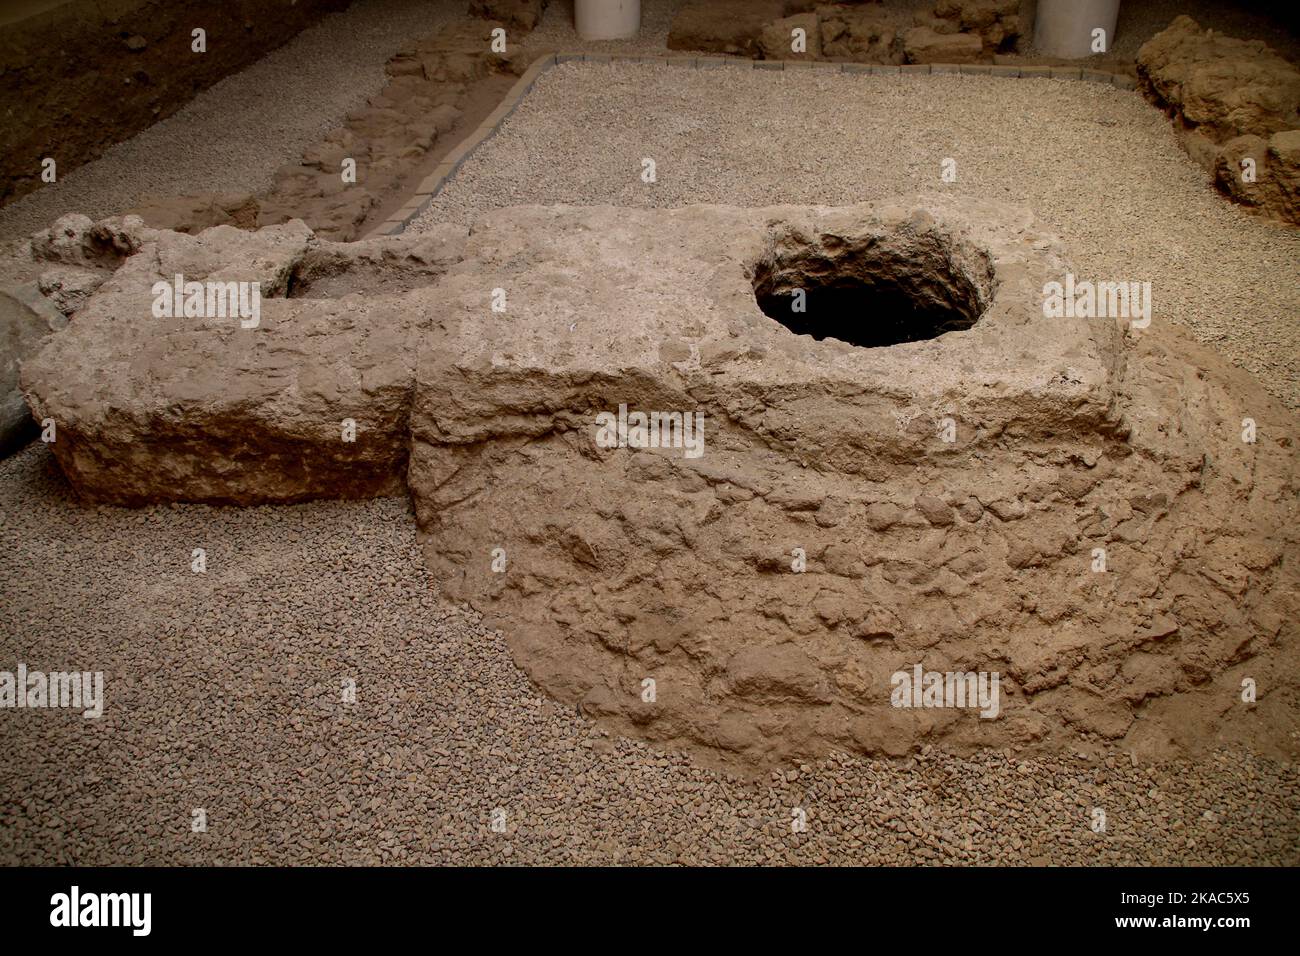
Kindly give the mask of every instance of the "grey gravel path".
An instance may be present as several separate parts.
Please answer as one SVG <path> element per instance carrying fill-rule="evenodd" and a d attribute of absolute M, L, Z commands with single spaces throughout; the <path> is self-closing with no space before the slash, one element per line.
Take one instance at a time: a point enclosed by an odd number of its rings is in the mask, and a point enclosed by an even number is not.
<path fill-rule="evenodd" d="M 578 715 L 541 697 L 513 664 L 503 639 L 468 612 L 441 602 L 421 571 L 412 518 L 403 499 L 238 510 L 191 506 L 85 509 L 72 502 L 46 448 L 39 443 L 0 464 L 0 666 L 104 671 L 106 705 L 99 721 L 52 710 L 0 710 L 0 864 L 471 863 L 965 863 L 1181 864 L 1300 863 L 1300 778 L 1295 767 L 1241 755 L 1216 754 L 1195 765 L 1155 769 L 1100 751 L 1045 760 L 995 752 L 966 761 L 934 752 L 896 763 L 836 757 L 756 784 L 733 779 L 633 741 L 608 738 Z M 189 570 L 194 547 L 207 549 L 207 573 Z M 356 681 L 356 704 L 342 703 L 343 680 Z M 192 832 L 195 809 L 206 811 L 207 832 Z M 806 811 L 807 831 L 792 831 L 796 808 Z M 490 828 L 496 809 L 504 810 L 505 833 Z M 1093 832 L 1096 808 L 1105 812 L 1105 832 Z"/>
<path fill-rule="evenodd" d="M 495 136 L 476 151 L 410 229 L 441 221 L 471 222 L 485 210 L 523 203 L 672 207 L 703 203 L 757 206 L 782 203 L 839 205 L 915 193 L 947 191 L 1028 205 L 1067 241 L 1081 277 L 1153 283 L 1154 321 L 1179 322 L 1259 377 L 1275 395 L 1295 407 L 1300 394 L 1300 232 L 1252 216 L 1218 196 L 1177 143 L 1168 120 L 1135 94 L 1092 83 L 953 76 L 897 77 L 734 69 L 696 70 L 658 65 L 564 63 L 545 74 Z M 642 158 L 656 161 L 656 183 L 641 181 Z M 957 182 L 941 182 L 943 159 L 956 160 Z"/>
<path fill-rule="evenodd" d="M 108 151 L 98 159 L 61 176 L 57 184 L 39 189 L 0 210 L 0 239 L 25 236 L 71 211 L 97 218 L 119 214 L 146 199 L 200 192 L 254 191 L 268 187 L 277 167 L 300 159 L 302 153 L 340 123 L 347 112 L 360 107 L 385 84 L 384 64 L 402 46 L 465 14 L 465 0 L 356 0 L 347 10 L 326 17 L 256 63 L 205 90 L 176 113 Z"/>

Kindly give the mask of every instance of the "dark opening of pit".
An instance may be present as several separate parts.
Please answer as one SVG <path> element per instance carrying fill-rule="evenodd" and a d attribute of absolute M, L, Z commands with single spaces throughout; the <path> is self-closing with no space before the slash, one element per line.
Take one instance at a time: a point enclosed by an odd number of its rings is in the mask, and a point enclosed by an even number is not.
<path fill-rule="evenodd" d="M 854 238 L 824 235 L 813 239 L 787 235 L 778 239 L 773 254 L 756 265 L 753 284 L 756 300 L 762 312 L 796 333 L 820 339 L 833 338 L 859 347 L 882 347 L 925 340 L 974 326 L 987 305 L 990 268 L 985 257 L 956 249 L 938 232 Z"/>

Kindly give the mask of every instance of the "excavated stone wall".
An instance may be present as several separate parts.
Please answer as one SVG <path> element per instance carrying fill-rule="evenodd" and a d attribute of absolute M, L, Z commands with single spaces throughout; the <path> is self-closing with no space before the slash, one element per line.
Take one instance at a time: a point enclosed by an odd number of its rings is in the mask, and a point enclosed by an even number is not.
<path fill-rule="evenodd" d="M 835 750 L 900 753 L 923 744 L 1061 747 L 1083 734 L 1161 753 L 1235 735 L 1272 747 L 1293 703 L 1276 694 L 1268 718 L 1247 714 L 1239 699 L 1242 672 L 1280 682 L 1294 654 L 1295 469 L 1287 416 L 1250 381 L 1166 328 L 1120 333 L 1113 321 L 1047 320 L 1039 309 L 1043 280 L 1069 268 L 1059 247 L 1023 214 L 994 205 L 917 205 L 851 210 L 509 211 L 471 234 L 466 266 L 442 286 L 449 309 L 460 312 L 460 338 L 422 354 L 417 372 L 410 481 L 430 563 L 446 594 L 468 601 L 502 626 L 519 661 L 545 691 L 620 729 L 743 771 Z M 923 298 L 936 283 L 975 288 L 980 318 L 969 330 L 880 349 L 790 336 L 757 308 L 754 285 L 801 259 L 802 282 L 855 275 L 865 248 L 870 271 L 901 280 Z M 920 665 L 928 672 L 1000 673 L 1003 702 L 996 720 L 966 710 L 893 707 L 891 676 Z M 597 415 L 621 409 L 703 414 L 704 451 L 601 447 Z M 498 283 L 512 290 L 508 317 L 483 311 L 480 290 Z M 1267 440 L 1243 444 L 1242 418 L 1268 406 Z M 911 267 L 937 245 L 947 253 L 923 279 Z"/>
<path fill-rule="evenodd" d="M 411 492 L 435 583 L 503 627 L 517 660 L 544 691 L 617 729 L 746 773 L 834 749 L 898 755 L 921 745 L 1067 748 L 1082 735 L 1158 755 L 1228 741 L 1285 753 L 1295 721 L 1297 644 L 1294 417 L 1216 355 L 1198 348 L 1168 323 L 1046 317 L 1043 288 L 1072 269 L 1062 246 L 1023 210 L 989 202 L 922 199 L 844 208 L 508 208 L 463 229 L 337 245 L 294 223 L 250 234 L 222 227 L 192 238 L 126 221 L 96 227 L 122 250 L 120 263 L 22 372 L 32 411 L 59 426 L 52 450 L 74 488 L 88 500 L 133 504 L 165 500 L 252 503 Z M 260 280 L 266 291 L 259 322 L 152 314 L 151 288 L 179 273 L 196 280 Z M 923 672 L 999 675 L 994 716 L 966 707 L 895 707 L 895 674 Z M 87 243 L 65 228 L 36 238 L 22 254 Z M 631 416 L 639 411 L 669 422 L 654 448 Z M 835 339 L 853 324 L 876 327 L 866 348 Z M 1244 677 L 1266 689 L 1256 704 L 1242 703 Z"/>
<path fill-rule="evenodd" d="M 842 60 L 888 64 L 971 63 L 991 60 L 995 54 L 1014 52 L 1029 20 L 1022 13 L 1023 0 L 939 0 L 935 5 L 908 12 L 874 2 L 823 3 L 805 0 L 695 0 L 684 4 L 675 15 L 667 42 L 669 49 L 703 51 L 780 60 Z M 801 50 L 792 49 L 792 31 L 802 28 L 807 45 Z"/>
<path fill-rule="evenodd" d="M 1174 118 L 1188 152 L 1212 173 L 1219 188 L 1234 200 L 1293 225 L 1300 225 L 1300 70 L 1261 41 L 1240 40 L 1203 29 L 1188 16 L 1178 16 L 1169 27 L 1144 44 L 1138 54 L 1138 76 L 1145 94 Z"/>

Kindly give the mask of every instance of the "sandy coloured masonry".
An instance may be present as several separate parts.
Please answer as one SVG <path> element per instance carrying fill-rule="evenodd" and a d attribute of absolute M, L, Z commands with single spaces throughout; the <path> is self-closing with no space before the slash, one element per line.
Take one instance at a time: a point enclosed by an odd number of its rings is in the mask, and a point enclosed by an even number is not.
<path fill-rule="evenodd" d="M 931 740 L 959 750 L 1010 745 L 1057 750 L 1097 737 L 1145 752 L 1192 752 L 1209 739 L 1276 747 L 1291 710 L 1279 694 L 1248 711 L 1235 705 L 1244 679 L 1276 688 L 1294 666 L 1294 484 L 1287 413 L 1269 404 L 1255 384 L 1166 328 L 1054 321 L 1039 308 L 1039 290 L 1073 273 L 1064 246 L 1024 209 L 955 197 L 833 207 L 508 207 L 466 224 L 351 243 L 324 243 L 299 222 L 247 234 L 225 227 L 189 237 L 125 221 L 103 227 L 122 254 L 73 325 L 23 368 L 32 411 L 60 425 L 54 452 L 72 485 L 89 499 L 131 505 L 179 499 L 242 504 L 409 493 L 442 595 L 482 610 L 541 689 L 611 728 L 746 774 L 832 751 L 901 754 Z M 908 289 L 916 307 L 946 304 L 967 319 L 949 334 L 873 349 L 796 333 L 763 303 L 822 276 L 824 267 L 892 305 L 891 290 Z M 264 323 L 246 335 L 231 323 L 134 320 L 158 276 L 245 276 L 251 269 L 268 290 Z M 900 711 L 883 692 L 891 674 L 919 666 L 930 672 L 999 674 L 998 720 L 944 708 Z M 604 451 L 593 425 L 622 407 L 707 420 L 707 457 L 633 443 Z M 449 172 L 510 113 L 517 96 L 449 159 Z M 509 323 L 483 309 L 498 283 L 509 290 Z M 32 255 L 78 231 L 66 222 L 32 243 Z M 649 678 L 663 691 L 650 709 L 639 690 Z M 1247 414 L 1264 438 L 1241 438 Z M 695 57 L 697 70 L 731 61 Z"/>
<path fill-rule="evenodd" d="M 432 577 L 444 596 L 481 610 L 540 689 L 612 729 L 747 775 L 830 752 L 903 754 L 927 742 L 958 750 L 1012 746 L 1061 751 L 1093 738 L 1168 757 L 1221 741 L 1285 753 L 1294 705 L 1276 692 L 1243 707 L 1242 681 L 1285 688 L 1296 664 L 1294 415 L 1263 394 L 1258 383 L 1168 324 L 1051 318 L 1042 307 L 1042 289 L 1075 272 L 1064 245 L 1026 209 L 967 197 L 916 197 L 844 206 L 694 207 L 514 206 L 428 231 L 340 244 L 319 239 L 300 221 L 249 233 L 224 225 L 195 236 L 145 228 L 137 218 L 89 225 L 77 247 L 110 240 L 120 254 L 74 320 L 22 366 L 23 389 L 36 419 L 58 423 L 52 450 L 73 489 L 87 501 L 136 506 L 171 500 L 244 505 L 410 494 Z M 923 319 L 940 310 L 931 335 L 876 348 L 794 332 L 772 300 L 819 287 L 858 289 L 864 308 Z M 258 327 L 195 315 L 153 316 L 153 286 L 179 273 L 212 281 L 240 275 L 265 289 Z M 998 719 L 955 708 L 896 709 L 889 676 L 921 665 L 925 671 L 999 674 Z M 703 453 L 599 440 L 601 419 L 624 407 L 704 422 Z M 32 254 L 77 236 L 71 216 L 32 243 Z M 486 306 L 498 287 L 508 294 L 508 321 Z M 653 708 L 640 694 L 646 678 L 659 687 Z"/>
<path fill-rule="evenodd" d="M 1126 74 L 1113 74 L 1081 68 L 984 64 L 916 64 L 896 65 L 844 62 L 764 60 L 720 56 L 642 55 L 621 55 L 572 51 L 547 54 L 536 59 L 508 92 L 500 104 L 474 132 L 448 153 L 431 174 L 421 181 L 412 197 L 388 219 L 365 236 L 369 238 L 399 234 L 421 214 L 468 157 L 494 135 L 544 73 L 563 63 L 576 62 L 643 64 L 700 69 L 767 70 L 802 70 L 825 73 L 885 75 L 914 75 L 951 74 L 989 76 L 1007 78 L 1037 78 L 1073 80 L 1110 85 L 1127 90 L 1137 89 L 1133 77 Z"/>

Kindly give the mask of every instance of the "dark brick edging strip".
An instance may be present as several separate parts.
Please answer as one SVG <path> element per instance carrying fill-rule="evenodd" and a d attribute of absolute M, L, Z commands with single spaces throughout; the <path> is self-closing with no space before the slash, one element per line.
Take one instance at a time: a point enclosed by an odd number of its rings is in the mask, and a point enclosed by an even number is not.
<path fill-rule="evenodd" d="M 364 238 L 399 234 L 423 211 L 471 153 L 494 135 L 502 123 L 515 109 L 543 73 L 561 63 L 578 62 L 655 64 L 696 69 L 803 70 L 831 73 L 883 75 L 931 75 L 944 74 L 977 75 L 1010 78 L 1045 78 L 1074 80 L 1111 85 L 1124 90 L 1136 90 L 1135 80 L 1127 74 L 1110 74 L 1079 68 L 977 64 L 927 64 L 891 65 L 843 62 L 759 60 L 736 57 L 706 56 L 695 57 L 599 54 L 576 52 L 546 54 L 535 60 L 504 97 L 501 103 L 475 131 L 458 144 L 420 184 L 411 199 Z"/>

